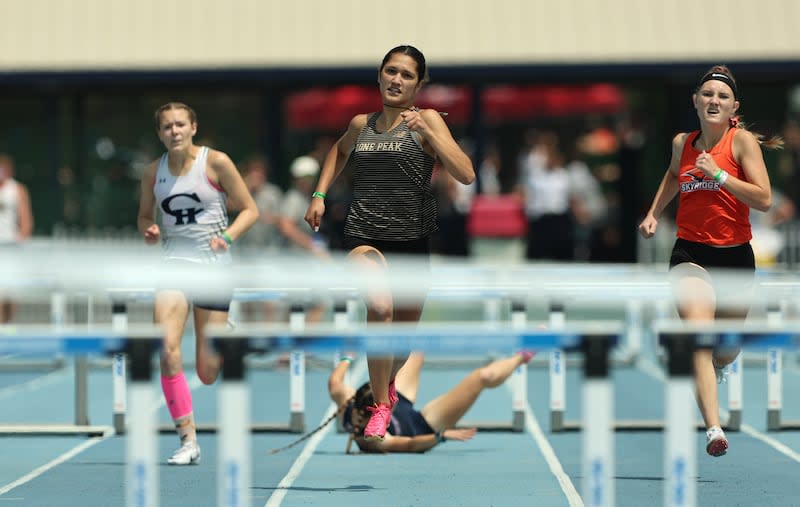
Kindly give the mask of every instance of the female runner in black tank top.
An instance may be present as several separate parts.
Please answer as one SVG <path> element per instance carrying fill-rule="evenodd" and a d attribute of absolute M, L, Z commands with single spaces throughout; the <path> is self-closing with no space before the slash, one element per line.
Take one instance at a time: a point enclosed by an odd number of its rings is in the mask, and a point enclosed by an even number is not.
<path fill-rule="evenodd" d="M 398 46 L 385 54 L 378 73 L 379 90 L 384 106 L 380 112 L 369 114 L 359 114 L 352 119 L 345 133 L 334 145 L 328 154 L 305 218 L 311 227 L 317 230 L 325 210 L 324 200 L 327 190 L 346 165 L 352 168 L 353 196 L 345 227 L 345 245 L 350 251 L 349 257 L 372 276 L 380 276 L 396 254 L 429 255 L 429 235 L 436 230 L 436 206 L 430 184 L 431 175 L 435 161 L 461 183 L 470 185 L 476 177 L 472 163 L 456 142 L 441 115 L 435 110 L 420 110 L 414 106 L 414 99 L 427 78 L 425 58 L 419 50 L 411 46 Z M 375 406 L 370 408 L 372 416 L 364 432 L 365 439 L 382 440 L 391 417 L 391 408 L 397 399 L 393 381 L 395 374 L 405 361 L 405 357 L 368 357 L 369 378 L 375 397 Z M 422 301 L 409 306 L 395 307 L 390 290 L 376 290 L 366 296 L 368 322 L 417 322 L 422 312 Z"/>

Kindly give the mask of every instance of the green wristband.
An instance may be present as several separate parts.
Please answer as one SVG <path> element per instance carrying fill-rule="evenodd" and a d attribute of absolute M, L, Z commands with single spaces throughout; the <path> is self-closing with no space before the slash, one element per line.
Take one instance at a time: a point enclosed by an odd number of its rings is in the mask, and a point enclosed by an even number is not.
<path fill-rule="evenodd" d="M 340 360 L 340 362 L 347 362 L 348 364 L 352 364 L 353 360 L 353 358 L 349 356 L 342 356 Z"/>
<path fill-rule="evenodd" d="M 226 232 L 222 232 L 221 236 L 228 245 L 229 246 L 231 246 L 233 244 L 233 240 L 230 235 Z"/>
<path fill-rule="evenodd" d="M 326 194 L 318 191 L 314 191 L 312 194 L 312 198 L 317 197 L 324 199 L 326 198 Z"/>

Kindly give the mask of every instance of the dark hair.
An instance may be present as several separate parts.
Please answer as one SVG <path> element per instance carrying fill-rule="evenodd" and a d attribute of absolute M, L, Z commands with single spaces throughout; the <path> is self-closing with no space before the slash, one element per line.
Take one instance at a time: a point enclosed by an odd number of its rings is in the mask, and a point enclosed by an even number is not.
<path fill-rule="evenodd" d="M 354 395 L 354 410 L 357 410 L 363 414 L 367 414 L 367 407 L 375 405 L 375 398 L 369 382 L 366 382 L 361 385 Z"/>
<path fill-rule="evenodd" d="M 393 54 L 401 54 L 409 56 L 414 59 L 417 65 L 417 70 L 418 78 L 420 83 L 426 83 L 429 79 L 425 57 L 422 52 L 413 46 L 409 45 L 401 45 L 392 49 L 385 55 L 379 68 L 379 71 L 383 69 Z"/>
<path fill-rule="evenodd" d="M 195 112 L 192 108 L 185 104 L 181 102 L 168 102 L 157 109 L 154 114 L 154 119 L 156 124 L 156 128 L 159 129 L 160 127 L 161 116 L 163 112 L 170 110 L 177 109 L 182 109 L 186 110 L 189 116 L 191 123 L 196 124 L 197 122 L 197 116 Z"/>
<path fill-rule="evenodd" d="M 732 89 L 734 96 L 734 100 L 740 100 L 740 95 L 736 81 L 730 69 L 725 65 L 714 65 L 702 76 L 694 92 L 698 92 L 702 84 L 710 80 L 717 80 L 726 84 Z M 730 119 L 731 127 L 750 131 L 762 147 L 773 149 L 779 149 L 783 147 L 785 141 L 779 136 L 773 136 L 769 138 L 760 133 L 749 130 L 747 125 L 742 120 L 742 115 L 737 115 Z"/>

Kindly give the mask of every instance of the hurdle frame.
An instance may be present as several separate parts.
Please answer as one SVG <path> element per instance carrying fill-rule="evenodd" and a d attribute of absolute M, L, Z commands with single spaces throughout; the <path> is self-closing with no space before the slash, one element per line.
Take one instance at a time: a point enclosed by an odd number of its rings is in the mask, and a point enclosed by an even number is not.
<path fill-rule="evenodd" d="M 303 351 L 291 351 L 289 364 L 290 386 L 289 418 L 287 423 L 271 422 L 252 422 L 250 428 L 251 433 L 303 433 L 306 427 L 305 418 L 305 355 Z M 114 400 L 112 416 L 114 429 L 119 434 L 125 434 L 127 425 L 125 420 L 127 409 L 125 382 L 126 359 L 123 353 L 113 355 L 112 371 Z M 108 293 L 112 303 L 112 324 L 116 329 L 123 330 L 127 327 L 127 298 L 119 295 L 124 294 L 135 294 L 138 300 L 144 293 L 152 293 L 151 289 L 132 290 L 128 289 L 117 291 L 109 288 Z M 289 325 L 296 330 L 302 330 L 305 323 L 305 298 L 297 297 L 290 300 Z M 263 297 L 257 300 L 257 294 L 268 292 L 276 294 L 287 294 L 287 289 L 277 289 L 270 291 L 263 289 L 254 290 L 239 295 L 238 301 L 264 300 Z M 219 423 L 198 423 L 195 430 L 199 433 L 216 433 L 219 429 Z M 174 433 L 175 429 L 173 425 L 166 424 L 157 426 L 160 433 Z"/>
<path fill-rule="evenodd" d="M 474 428 L 486 432 L 524 432 L 526 424 L 527 389 L 527 380 L 528 364 L 518 366 L 507 381 L 512 394 L 511 405 L 511 416 L 509 422 L 501 421 L 469 420 L 460 422 L 457 427 Z M 527 307 L 523 296 L 525 292 L 515 288 L 511 290 L 506 288 L 491 293 L 492 297 L 484 299 L 484 322 L 499 322 L 499 308 L 504 300 L 510 303 L 510 324 L 516 329 L 524 329 L 527 324 Z M 360 299 L 356 290 L 348 288 L 331 289 L 334 303 L 334 325 L 340 330 L 346 329 L 354 323 L 355 308 L 359 303 Z M 436 293 L 436 287 L 432 287 L 431 292 L 438 298 L 446 299 L 447 294 Z M 337 432 L 341 433 L 345 432 L 340 420 L 337 424 Z M 334 356 L 334 366 L 338 360 Z M 466 293 L 460 297 L 467 297 Z"/>
<path fill-rule="evenodd" d="M 782 420 L 783 376 L 783 351 L 778 348 L 768 348 L 766 353 L 767 389 L 767 407 L 766 422 L 767 430 L 773 432 L 788 430 L 800 430 L 800 420 Z M 783 324 L 781 306 L 777 305 L 768 308 L 767 324 L 778 328 Z"/>
<path fill-rule="evenodd" d="M 565 420 L 564 415 L 566 408 L 565 372 L 568 365 L 564 351 L 552 350 L 550 357 L 550 428 L 552 433 L 575 431 L 581 431 L 582 427 L 581 421 Z M 743 404 L 743 358 L 741 352 L 729 366 L 727 383 L 728 391 L 728 405 L 727 416 L 722 418 L 721 425 L 725 431 L 736 432 L 741 431 Z M 638 356 L 644 324 L 642 320 L 643 305 L 637 300 L 626 307 L 626 344 L 631 342 L 629 334 L 635 334 L 633 341 L 636 347 L 636 352 L 632 357 Z M 664 431 L 667 421 L 656 419 L 614 419 L 613 427 L 615 431 L 623 432 L 630 431 Z M 554 330 L 563 327 L 565 323 L 564 305 L 556 302 L 550 302 L 550 325 Z M 786 423 L 785 429 L 800 428 L 800 421 Z M 695 425 L 696 431 L 706 431 L 703 421 L 696 421 Z M 626 365 L 625 361 L 614 360 L 613 354 L 610 360 L 615 366 Z M 768 314 L 768 320 L 780 319 L 780 312 Z M 773 414 L 767 416 L 779 421 L 779 409 L 777 415 Z M 660 319 L 655 318 L 653 325 Z"/>

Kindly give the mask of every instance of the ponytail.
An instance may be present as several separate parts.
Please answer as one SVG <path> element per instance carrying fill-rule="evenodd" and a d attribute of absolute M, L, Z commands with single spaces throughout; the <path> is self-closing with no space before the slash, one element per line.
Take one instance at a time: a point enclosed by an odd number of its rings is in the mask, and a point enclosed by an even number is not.
<path fill-rule="evenodd" d="M 784 139 L 781 137 L 776 135 L 768 138 L 764 135 L 755 131 L 749 130 L 747 125 L 742 121 L 741 116 L 736 115 L 730 118 L 729 122 L 731 127 L 746 130 L 753 135 L 761 146 L 767 149 L 782 149 L 784 145 Z"/>

